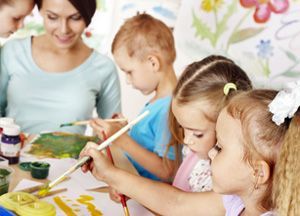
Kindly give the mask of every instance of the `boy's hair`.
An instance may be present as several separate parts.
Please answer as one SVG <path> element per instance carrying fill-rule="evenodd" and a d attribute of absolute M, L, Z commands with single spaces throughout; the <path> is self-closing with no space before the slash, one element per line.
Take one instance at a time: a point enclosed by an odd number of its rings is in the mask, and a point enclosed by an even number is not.
<path fill-rule="evenodd" d="M 11 4 L 15 1 L 13 0 L 0 0 L 0 8 L 4 6 L 5 5 L 13 5 Z"/>
<path fill-rule="evenodd" d="M 200 61 L 192 63 L 186 68 L 181 76 L 173 93 L 173 101 L 180 106 L 196 102 L 199 100 L 208 102 L 211 108 L 210 110 L 206 110 L 205 115 L 207 119 L 215 123 L 221 110 L 228 102 L 229 98 L 238 92 L 252 89 L 252 84 L 246 73 L 237 65 L 231 60 L 222 56 L 210 55 L 212 56 L 207 57 Z M 183 142 L 183 131 L 177 121 L 171 110 L 169 111 L 169 125 L 171 133 L 171 140 L 168 147 L 173 146 L 176 154 L 176 160 L 178 164 L 181 153 L 180 152 L 180 147 Z M 237 86 L 237 91 L 231 90 L 226 96 L 224 93 L 224 86 L 228 83 L 233 83 Z"/>
<path fill-rule="evenodd" d="M 89 25 L 92 19 L 92 18 L 96 11 L 96 0 L 68 0 L 78 11 L 83 18 L 87 26 Z M 37 5 L 37 6 L 39 10 L 42 6 L 42 4 L 43 0 L 35 0 L 35 2 Z"/>
<path fill-rule="evenodd" d="M 158 57 L 162 64 L 173 64 L 176 58 L 176 54 L 173 35 L 170 29 L 161 21 L 155 18 L 150 15 L 143 13 L 144 14 L 139 14 L 128 19 L 125 22 L 120 28 L 114 38 L 111 51 L 113 53 L 121 47 L 125 45 L 127 52 L 130 57 L 137 57 L 140 61 L 144 61 L 148 54 L 152 54 Z"/>
<path fill-rule="evenodd" d="M 275 97 L 278 92 L 274 90 L 254 90 L 235 96 L 228 105 L 227 111 L 233 118 L 241 120 L 242 133 L 245 140 L 244 145 L 244 160 L 254 167 L 253 162 L 257 159 L 261 159 L 268 163 L 270 170 L 270 178 L 267 183 L 267 188 L 259 203 L 262 205 L 260 207 L 266 210 L 274 209 L 274 203 L 272 199 L 272 185 L 275 166 L 280 148 L 285 136 L 287 137 L 285 145 L 286 151 L 281 157 L 285 157 L 287 154 L 292 155 L 294 154 L 287 153 L 290 149 L 291 144 L 293 144 L 297 141 L 299 146 L 299 127 L 297 126 L 298 135 L 296 136 L 298 140 L 295 140 L 294 134 L 295 130 L 290 130 L 295 126 L 289 125 L 288 119 L 284 124 L 277 126 L 272 120 L 272 114 L 269 110 L 268 106 Z M 280 192 L 284 193 L 285 195 L 280 194 L 281 201 L 291 198 L 296 188 L 290 187 L 286 184 L 285 184 L 287 176 L 284 176 L 287 170 L 282 170 L 281 164 L 286 164 L 285 158 L 279 165 L 278 176 L 281 178 L 274 181 L 282 184 L 275 187 L 278 187 Z M 289 177 L 294 176 L 296 174 L 292 172 L 288 173 Z M 281 215 L 291 215 L 289 214 L 278 214 Z M 293 195 L 297 198 L 297 193 Z M 295 161 L 298 156 L 295 155 Z M 285 197 L 288 193 L 289 197 Z"/>

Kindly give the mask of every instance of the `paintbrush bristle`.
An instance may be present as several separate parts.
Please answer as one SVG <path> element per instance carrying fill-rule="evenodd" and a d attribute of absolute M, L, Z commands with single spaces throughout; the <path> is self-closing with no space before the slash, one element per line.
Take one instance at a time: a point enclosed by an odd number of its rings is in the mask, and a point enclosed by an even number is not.
<path fill-rule="evenodd" d="M 73 123 L 63 123 L 65 124 L 61 124 L 60 127 L 73 126 Z"/>

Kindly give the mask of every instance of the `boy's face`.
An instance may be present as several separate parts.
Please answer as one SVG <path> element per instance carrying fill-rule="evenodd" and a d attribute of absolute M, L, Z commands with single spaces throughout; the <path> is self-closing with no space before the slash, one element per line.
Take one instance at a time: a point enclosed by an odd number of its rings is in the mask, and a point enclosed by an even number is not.
<path fill-rule="evenodd" d="M 148 58 L 144 61 L 140 61 L 138 58 L 129 56 L 125 47 L 119 47 L 114 53 L 114 58 L 116 63 L 119 67 L 125 74 L 127 83 L 131 85 L 132 85 L 132 87 L 140 91 L 145 95 L 151 94 L 152 92 L 156 90 L 159 83 L 159 78 L 158 74 L 153 68 L 151 61 Z"/>
<path fill-rule="evenodd" d="M 81 36 L 83 32 L 86 27 L 86 25 L 83 18 L 77 9 L 67 0 L 43 0 L 42 6 L 40 11 L 44 21 L 44 25 L 46 33 L 52 44 L 59 48 L 64 49 L 69 49 L 75 46 L 79 42 L 81 42 Z"/>
<path fill-rule="evenodd" d="M 185 105 L 178 105 L 176 102 L 176 98 L 172 102 L 172 111 L 177 121 L 183 129 L 184 133 L 184 138 L 183 142 L 193 151 L 200 157 L 204 159 L 208 158 L 208 153 L 210 149 L 214 146 L 216 142 L 215 129 L 216 124 L 208 119 L 205 115 L 203 111 L 209 110 L 210 107 L 208 103 L 204 101 L 202 102 L 198 101 L 194 103 L 189 103 Z"/>
<path fill-rule="evenodd" d="M 22 0 L 20 1 L 14 1 L 10 4 L 4 5 L 0 8 L 0 18 L 1 22 L 0 33 L 0 37 L 8 37 L 17 30 L 23 27 L 24 18 L 28 15 L 29 15 L 32 10 L 34 5 L 34 1 L 32 0 Z"/>
<path fill-rule="evenodd" d="M 218 118 L 216 126 L 217 142 L 216 146 L 210 150 L 209 155 L 211 160 L 212 160 L 211 164 L 212 172 L 213 190 L 218 193 L 225 194 L 235 194 L 240 196 L 244 196 L 249 193 L 253 192 L 254 185 L 252 175 L 253 177 L 253 169 L 244 159 L 244 145 L 243 147 L 244 138 L 242 134 L 242 127 L 240 121 L 236 119 L 229 115 L 226 109 L 223 109 Z"/>

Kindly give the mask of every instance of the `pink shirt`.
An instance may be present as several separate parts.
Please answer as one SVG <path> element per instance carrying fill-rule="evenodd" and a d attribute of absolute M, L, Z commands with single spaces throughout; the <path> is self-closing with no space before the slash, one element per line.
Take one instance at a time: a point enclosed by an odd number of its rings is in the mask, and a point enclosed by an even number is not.
<path fill-rule="evenodd" d="M 186 156 L 180 166 L 177 172 L 172 185 L 182 190 L 189 192 L 194 192 L 209 191 L 212 189 L 211 176 L 210 164 L 209 160 L 200 159 L 195 152 L 189 151 L 188 152 Z"/>

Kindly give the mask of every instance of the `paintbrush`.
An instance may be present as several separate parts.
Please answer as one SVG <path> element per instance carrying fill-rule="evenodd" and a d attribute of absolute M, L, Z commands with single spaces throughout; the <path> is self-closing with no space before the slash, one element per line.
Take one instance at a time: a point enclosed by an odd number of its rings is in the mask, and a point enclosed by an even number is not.
<path fill-rule="evenodd" d="M 40 185 L 34 186 L 27 188 L 19 190 L 15 191 L 17 192 L 20 192 L 33 193 L 40 190 L 44 188 L 44 184 L 42 184 Z M 69 178 L 71 177 L 67 177 L 62 180 L 64 181 L 71 179 Z M 49 183 L 48 181 L 47 183 Z"/>
<path fill-rule="evenodd" d="M 122 207 L 123 207 L 124 213 L 125 216 L 130 216 L 128 206 L 127 208 L 126 198 L 124 194 L 120 194 Z M 111 160 L 112 164 L 114 164 L 114 162 L 112 154 L 110 150 L 110 149 L 109 145 L 106 149 L 106 152 L 109 159 Z M 105 141 L 107 139 L 106 135 L 104 131 L 102 131 L 102 135 L 103 135 Z"/>
<path fill-rule="evenodd" d="M 47 192 L 49 193 L 42 195 L 44 196 L 37 194 L 39 195 L 34 195 L 39 199 L 40 199 L 50 196 L 63 192 L 67 191 L 67 188 L 64 188 L 60 189 L 54 190 L 50 192 Z M 35 202 L 38 200 L 29 200 L 29 201 L 19 204 L 21 205 L 27 205 Z"/>
<path fill-rule="evenodd" d="M 98 151 L 102 151 L 104 149 L 120 136 L 145 117 L 149 114 L 149 110 L 146 110 L 145 112 L 140 115 L 135 119 L 130 122 L 106 140 L 100 144 L 97 148 Z M 92 158 L 88 156 L 84 156 L 86 157 L 81 158 L 78 162 L 71 167 L 64 173 L 59 177 L 53 181 L 48 184 L 47 184 L 44 186 L 46 187 L 39 191 L 39 195 L 40 194 L 48 193 L 49 190 L 59 183 L 65 178 L 91 159 Z"/>
<path fill-rule="evenodd" d="M 36 196 L 40 199 L 44 198 L 45 197 L 50 196 L 63 192 L 67 191 L 67 188 L 61 188 L 63 189 L 59 189 L 51 191 L 44 195 L 37 194 Z"/>
<path fill-rule="evenodd" d="M 81 125 L 87 125 L 89 124 L 89 120 L 84 120 L 86 121 L 78 121 L 67 123 L 61 124 L 60 127 L 72 126 Z M 128 120 L 125 118 L 116 118 L 114 119 L 104 119 L 104 121 L 109 122 L 123 122 Z"/>

